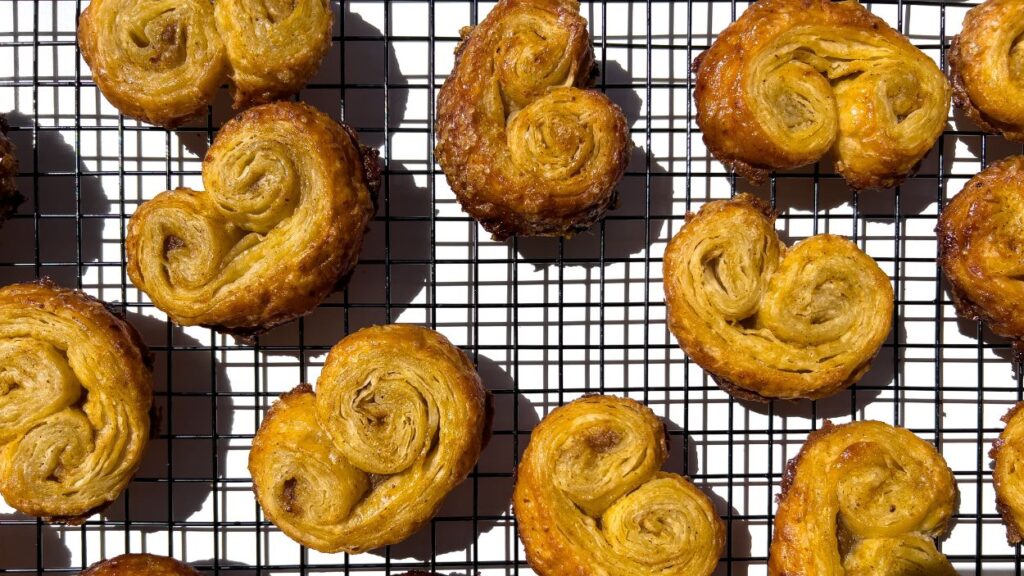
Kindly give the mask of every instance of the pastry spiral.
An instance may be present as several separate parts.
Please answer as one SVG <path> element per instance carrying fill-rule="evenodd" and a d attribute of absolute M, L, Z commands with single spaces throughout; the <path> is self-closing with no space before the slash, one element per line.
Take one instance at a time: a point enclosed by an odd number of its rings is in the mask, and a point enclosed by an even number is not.
<path fill-rule="evenodd" d="M 952 287 L 953 301 L 959 315 L 972 320 L 984 320 L 995 333 L 1011 339 L 1017 352 L 1021 352 L 1024 333 L 1024 249 L 1020 239 L 1024 231 L 1024 156 L 1014 156 L 995 163 L 968 181 L 963 190 L 953 198 L 940 215 L 936 230 L 939 243 L 939 262 Z"/>
<path fill-rule="evenodd" d="M 755 182 L 762 182 L 770 170 L 787 169 L 813 163 L 832 150 L 836 158 L 836 169 L 854 189 L 892 187 L 907 176 L 931 148 L 946 124 L 950 97 L 950 86 L 935 63 L 906 39 L 856 1 L 804 0 L 761 0 L 751 5 L 695 62 L 697 120 L 708 148 L 722 163 Z"/>
<path fill-rule="evenodd" d="M 585 19 L 580 16 L 576 0 L 501 0 L 479 26 L 464 29 L 453 72 L 439 93 L 436 156 L 461 206 L 499 241 L 513 235 L 570 236 L 591 226 L 616 202 L 615 187 L 625 172 L 631 149 L 627 123 L 619 107 L 598 91 L 582 89 L 592 85 L 595 68 Z"/>
<path fill-rule="evenodd" d="M 847 239 L 830 235 L 812 236 L 789 249 L 781 242 L 774 228 L 775 215 L 765 203 L 745 193 L 733 199 L 709 202 L 696 215 L 690 214 L 685 225 L 668 244 L 664 258 L 664 281 L 669 327 L 685 352 L 733 396 L 754 400 L 777 398 L 823 398 L 861 379 L 891 329 L 894 295 L 887 276 L 872 259 Z"/>
<path fill-rule="evenodd" d="M 316 73 L 331 44 L 331 34 L 333 15 L 327 0 L 216 0 L 214 7 L 216 26 L 223 40 L 230 65 L 232 80 L 236 88 L 234 103 L 236 108 L 260 104 L 287 97 L 299 91 Z"/>
<path fill-rule="evenodd" d="M 1016 405 L 1002 418 L 1006 425 L 998 440 L 994 444 L 989 456 L 994 459 L 994 484 L 997 500 L 997 507 L 1007 528 L 1007 539 L 1010 545 L 1014 545 L 1024 541 L 1024 468 L 1021 464 L 1021 460 L 1024 456 L 1024 401 Z"/>
<path fill-rule="evenodd" d="M 148 554 L 125 554 L 114 558 L 96 563 L 80 575 L 83 576 L 199 576 L 198 572 L 189 566 L 175 559 Z"/>
<path fill-rule="evenodd" d="M 361 552 L 404 540 L 432 518 L 448 493 L 466 477 L 478 460 L 489 427 L 486 394 L 469 358 L 440 334 L 425 328 L 408 325 L 391 325 L 366 328 L 342 340 L 330 351 L 314 393 L 311 387 L 303 384 L 279 399 L 267 414 L 255 438 L 249 462 L 256 494 L 267 518 L 293 539 L 320 552 Z"/>
<path fill-rule="evenodd" d="M 126 244 L 129 275 L 133 283 L 178 324 L 207 326 L 245 337 L 309 312 L 317 306 L 356 264 L 366 226 L 373 213 L 378 180 L 376 152 L 359 146 L 354 133 L 308 105 L 281 101 L 250 109 L 223 126 L 202 164 L 205 193 L 183 188 L 163 193 L 140 206 L 129 222 Z"/>
<path fill-rule="evenodd" d="M 241 107 L 286 97 L 298 91 L 316 72 L 329 47 L 333 17 L 326 0 L 217 0 L 216 4 L 206 0 L 93 0 L 81 15 L 78 36 L 82 53 L 102 94 L 125 115 L 172 129 L 206 109 L 220 86 L 231 77 L 236 82 L 235 107 Z"/>
<path fill-rule="evenodd" d="M 150 355 L 132 326 L 110 313 L 102 303 L 81 293 L 44 283 L 10 285 L 0 290 L 0 492 L 9 505 L 24 513 L 56 521 L 77 522 L 116 499 L 134 475 L 148 440 L 152 391 Z"/>
<path fill-rule="evenodd" d="M 1009 140 L 1024 142 L 1024 0 L 989 0 L 967 11 L 961 33 L 954 39 L 948 54 L 949 58 L 955 105 L 964 111 L 969 118 L 988 132 L 1001 133 Z"/>
<path fill-rule="evenodd" d="M 213 99 L 218 88 L 228 79 L 228 65 L 223 42 L 215 26 L 213 4 L 208 0 L 92 0 L 80 18 L 78 38 L 82 54 L 99 89 L 108 100 L 125 115 L 156 125 L 173 128 L 204 110 Z"/>
<path fill-rule="evenodd" d="M 530 564 L 540 576 L 595 574 L 631 576 L 654 575 L 705 576 L 713 573 L 725 544 L 724 526 L 708 497 L 682 476 L 661 471 L 668 454 L 664 423 L 643 405 L 632 400 L 608 396 L 588 396 L 552 411 L 534 430 L 517 472 L 513 501 L 520 534 Z"/>
<path fill-rule="evenodd" d="M 0 224 L 13 214 L 23 200 L 17 189 L 15 179 L 18 172 L 18 164 L 13 143 L 6 136 L 8 129 L 5 115 L 0 114 Z"/>
<path fill-rule="evenodd" d="M 769 556 L 769 575 L 774 576 L 887 575 L 956 576 L 955 571 L 947 558 L 937 550 L 933 539 L 944 536 L 956 507 L 957 491 L 952 473 L 936 449 L 907 430 L 879 422 L 863 421 L 836 426 L 826 423 L 824 428 L 811 434 L 798 455 L 787 466 L 775 520 L 775 528 Z"/>

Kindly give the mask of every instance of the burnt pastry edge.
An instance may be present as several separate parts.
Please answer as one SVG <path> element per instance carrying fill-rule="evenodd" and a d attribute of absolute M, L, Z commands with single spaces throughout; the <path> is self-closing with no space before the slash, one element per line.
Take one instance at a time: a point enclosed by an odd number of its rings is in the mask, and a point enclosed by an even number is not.
<path fill-rule="evenodd" d="M 379 161 L 380 153 L 378 149 L 364 145 L 359 140 L 356 130 L 344 122 L 335 122 L 349 138 L 360 158 L 362 176 L 372 203 L 372 213 L 363 231 L 364 237 L 368 232 L 379 206 L 379 194 L 382 184 L 382 175 L 383 169 Z M 240 343 L 246 345 L 255 345 L 258 337 L 274 328 L 310 314 L 318 308 L 319 304 L 309 310 L 277 317 L 253 327 L 230 327 L 213 324 L 198 325 L 233 337 Z M 350 269 L 339 275 L 328 295 L 344 289 L 348 284 L 358 265 L 358 260 Z"/>
<path fill-rule="evenodd" d="M 79 290 L 63 287 L 46 275 L 36 280 L 22 283 L 26 285 L 36 285 L 53 291 L 61 306 L 68 306 L 67 299 L 76 298 L 89 309 L 91 314 L 101 309 L 119 321 L 109 326 L 128 338 L 139 354 L 144 367 L 151 377 L 154 369 L 155 357 L 136 328 L 127 319 L 124 313 L 113 308 L 111 304 Z M 141 457 L 124 488 L 112 499 L 102 503 L 82 514 L 70 516 L 40 516 L 44 522 L 58 525 L 77 526 L 84 524 L 88 518 L 105 510 L 118 499 L 134 478 L 143 460 L 145 451 Z M 154 404 L 151 399 L 148 414 L 150 419 L 148 431 L 151 437 L 155 431 L 154 426 L 160 417 Z M 131 353 L 124 349 L 118 349 L 119 354 Z M 152 394 L 152 381 L 149 385 Z"/>
<path fill-rule="evenodd" d="M 1013 515 L 1009 505 L 1001 496 L 999 488 L 1001 483 L 994 476 L 993 480 L 996 496 L 996 508 L 1006 528 L 1006 537 L 1009 545 L 1016 545 L 1024 540 L 1024 528 Z M 1000 419 L 1009 426 L 1010 421 L 1019 411 L 1024 410 L 1024 400 L 1011 407 Z M 994 462 L 997 458 L 999 453 L 1006 443 L 1001 434 L 999 438 L 994 441 L 988 455 Z"/>
<path fill-rule="evenodd" d="M 962 72 L 963 58 L 960 45 L 961 35 L 957 34 L 953 39 L 947 54 L 947 58 L 949 65 L 949 78 L 952 89 L 952 97 L 953 105 L 958 109 L 970 120 L 987 133 L 1001 135 L 1009 141 L 1024 143 L 1024 128 L 1009 126 L 989 117 L 975 105 L 968 92 Z"/>
<path fill-rule="evenodd" d="M 17 190 L 15 179 L 19 169 L 16 153 L 16 148 L 7 136 L 10 128 L 5 115 L 0 114 L 0 224 L 11 216 L 25 199 L 23 195 Z"/>

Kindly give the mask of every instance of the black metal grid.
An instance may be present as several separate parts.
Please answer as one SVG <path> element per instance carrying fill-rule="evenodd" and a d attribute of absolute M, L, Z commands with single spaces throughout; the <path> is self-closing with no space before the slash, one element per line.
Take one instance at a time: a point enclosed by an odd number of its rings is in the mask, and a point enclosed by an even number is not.
<path fill-rule="evenodd" d="M 225 89 L 205 119 L 171 133 L 121 118 L 99 96 L 74 44 L 75 17 L 87 3 L 80 0 L 0 0 L 0 112 L 14 108 L 12 137 L 20 148 L 20 188 L 30 199 L 0 233 L 0 284 L 47 275 L 121 305 L 158 355 L 156 403 L 163 417 L 142 469 L 122 499 L 81 527 L 59 529 L 17 514 L 0 514 L 0 573 L 75 573 L 93 562 L 128 550 L 171 554 L 213 574 L 401 573 L 414 567 L 460 574 L 529 574 L 507 510 L 514 466 L 537 420 L 551 408 L 584 392 L 629 393 L 668 418 L 674 452 L 667 468 L 687 474 L 710 493 L 728 525 L 729 541 L 719 574 L 764 574 L 775 493 L 786 460 L 824 419 L 875 418 L 906 426 L 940 446 L 954 471 L 963 495 L 957 525 L 945 548 L 963 574 L 1021 574 L 1020 549 L 1006 546 L 992 497 L 988 447 L 1001 428 L 997 418 L 1022 395 L 1021 378 L 1009 369 L 1009 346 L 974 323 L 957 322 L 935 264 L 934 225 L 937 211 L 984 163 L 1022 150 L 955 117 L 918 174 L 896 191 L 851 193 L 827 164 L 776 176 L 760 189 L 732 177 L 706 155 L 693 117 L 688 64 L 745 5 L 734 1 L 683 2 L 606 0 L 584 4 L 601 72 L 599 86 L 625 108 L 638 149 L 622 186 L 623 205 L 587 235 L 570 241 L 523 239 L 496 245 L 460 212 L 432 156 L 434 95 L 448 72 L 459 26 L 479 21 L 492 4 L 451 0 L 336 3 L 335 43 L 321 73 L 299 97 L 356 126 L 367 143 L 383 148 L 385 188 L 357 274 L 348 290 L 333 297 L 311 316 L 268 334 L 251 348 L 212 332 L 171 326 L 126 279 L 121 241 L 127 219 L 141 200 L 173 186 L 200 184 L 198 160 L 230 112 Z M 408 543 L 359 557 L 318 555 L 293 545 L 259 515 L 244 468 L 247 446 L 266 406 L 295 383 L 315 380 L 323 356 L 334 342 L 357 327 L 399 319 L 436 327 L 470 352 L 497 400 L 495 436 L 471 478 L 450 497 L 439 517 Z M 865 381 L 831 399 L 815 403 L 756 405 L 731 400 L 682 356 L 664 327 L 659 256 L 688 209 L 740 190 L 767 197 L 782 213 L 778 225 L 790 240 L 825 231 L 850 235 L 891 274 L 897 296 L 894 332 Z M 889 0 L 868 4 L 941 61 L 968 4 L 925 0 Z"/>

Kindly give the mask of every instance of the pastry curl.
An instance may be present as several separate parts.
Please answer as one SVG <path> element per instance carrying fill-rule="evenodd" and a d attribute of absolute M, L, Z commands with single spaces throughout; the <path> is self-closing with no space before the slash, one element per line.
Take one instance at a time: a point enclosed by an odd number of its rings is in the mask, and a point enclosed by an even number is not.
<path fill-rule="evenodd" d="M 333 15 L 327 0 L 216 0 L 214 7 L 216 26 L 224 42 L 231 68 L 231 77 L 235 86 L 234 107 L 241 108 L 285 98 L 299 91 L 316 73 L 331 44 Z"/>
<path fill-rule="evenodd" d="M 326 0 L 218 0 L 214 4 L 207 0 L 93 0 L 81 16 L 78 37 L 82 53 L 102 94 L 125 115 L 172 129 L 205 110 L 222 84 L 232 77 L 236 87 L 234 106 L 239 108 L 287 97 L 300 90 L 315 73 L 330 46 L 333 15 Z"/>
<path fill-rule="evenodd" d="M 937 550 L 933 539 L 945 536 L 957 502 L 957 490 L 952 473 L 936 449 L 907 430 L 879 422 L 862 421 L 836 426 L 828 423 L 819 431 L 812 433 L 796 458 L 790 461 L 783 480 L 769 556 L 769 576 L 813 575 L 818 576 L 864 576 L 875 575 L 956 576 L 955 571 L 947 558 Z"/>
<path fill-rule="evenodd" d="M 1015 545 L 1024 541 L 1024 467 L 1020 464 L 1024 455 L 1024 401 L 1014 406 L 1002 419 L 1006 426 L 990 452 L 990 456 L 994 461 L 994 484 L 999 512 L 1007 529 L 1007 540 L 1010 545 Z"/>
<path fill-rule="evenodd" d="M 78 38 L 83 57 L 89 65 L 94 79 L 103 95 L 125 115 L 153 124 L 173 128 L 204 111 L 228 76 L 228 64 L 223 42 L 215 27 L 213 4 L 208 0 L 92 0 L 80 18 Z"/>
<path fill-rule="evenodd" d="M 322 552 L 360 552 L 403 541 L 434 516 L 446 495 L 467 476 L 478 460 L 489 426 L 487 396 L 470 360 L 438 332 L 408 324 L 370 327 L 347 337 L 331 349 L 314 393 L 309 385 L 302 385 L 282 397 L 269 411 L 255 438 L 249 461 L 256 495 L 268 519 L 295 541 Z"/>
<path fill-rule="evenodd" d="M 129 275 L 133 283 L 176 322 L 183 325 L 202 325 L 245 337 L 308 313 L 330 294 L 357 262 L 366 226 L 372 216 L 378 181 L 376 151 L 360 147 L 353 132 L 308 105 L 281 101 L 251 109 L 223 126 L 202 164 L 205 193 L 183 188 L 163 193 L 140 206 L 129 222 L 126 244 Z"/>
<path fill-rule="evenodd" d="M 149 436 L 152 387 L 150 354 L 133 327 L 109 312 L 102 303 L 80 293 L 44 282 L 13 285 L 0 289 L 0 492 L 8 504 L 23 513 L 62 522 L 78 522 L 117 499 L 136 472 Z"/>
<path fill-rule="evenodd" d="M 80 575 L 83 576 L 199 576 L 198 572 L 186 564 L 171 558 L 147 554 L 125 554 L 114 558 L 96 563 Z"/>
<path fill-rule="evenodd" d="M 709 498 L 682 476 L 661 471 L 668 454 L 664 423 L 643 405 L 632 400 L 608 396 L 588 396 L 552 411 L 534 430 L 517 472 L 513 501 L 520 534 L 530 564 L 540 576 L 595 574 L 631 576 L 655 575 L 706 576 L 714 572 L 725 543 L 724 525 Z"/>
<path fill-rule="evenodd" d="M 819 234 L 787 249 L 774 230 L 775 215 L 765 203 L 748 194 L 739 194 L 735 199 L 709 202 L 695 215 L 689 214 L 685 225 L 670 242 L 664 256 L 664 282 L 669 326 L 684 351 L 732 395 L 746 399 L 765 401 L 774 398 L 824 398 L 860 380 L 891 330 L 894 295 L 887 276 L 870 257 L 845 238 Z"/>
<path fill-rule="evenodd" d="M 939 264 L 950 282 L 954 304 L 959 315 L 970 320 L 984 320 L 995 333 L 1011 339 L 1018 354 L 1024 349 L 1024 248 L 1020 241 L 1024 228 L 1024 156 L 1015 156 L 994 163 L 970 180 L 940 214 L 936 230 L 939 243 Z"/>
<path fill-rule="evenodd" d="M 804 0 L 761 0 L 751 5 L 695 62 L 697 120 L 708 148 L 722 163 L 755 182 L 762 182 L 770 170 L 789 169 L 816 162 L 832 150 L 836 157 L 836 168 L 854 189 L 894 187 L 911 172 L 932 147 L 946 123 L 950 97 L 950 86 L 935 63 L 906 39 L 856 1 Z"/>
<path fill-rule="evenodd" d="M 8 126 L 5 115 L 0 114 L 0 224 L 12 215 L 24 199 L 18 192 L 15 179 L 18 172 L 18 163 L 13 143 L 6 137 Z"/>
<path fill-rule="evenodd" d="M 954 104 L 986 132 L 1001 133 L 1009 140 L 1024 142 L 1024 0 L 989 0 L 967 11 L 961 33 L 954 39 L 948 53 L 953 91 Z"/>
<path fill-rule="evenodd" d="M 587 229 L 616 203 L 615 187 L 625 172 L 631 149 L 627 123 L 619 107 L 598 91 L 583 89 L 592 85 L 595 68 L 585 19 L 580 16 L 576 0 L 501 0 L 478 27 L 464 29 L 455 67 L 439 93 L 436 156 L 461 206 L 499 241 L 513 235 L 568 236 Z"/>

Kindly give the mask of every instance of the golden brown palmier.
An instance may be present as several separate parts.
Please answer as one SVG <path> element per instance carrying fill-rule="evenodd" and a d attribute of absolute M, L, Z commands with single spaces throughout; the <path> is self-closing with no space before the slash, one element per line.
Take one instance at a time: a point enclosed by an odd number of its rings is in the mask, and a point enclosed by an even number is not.
<path fill-rule="evenodd" d="M 125 115 L 172 129 L 206 109 L 229 76 L 236 82 L 235 107 L 242 107 L 293 95 L 314 75 L 329 47 L 333 16 L 326 0 L 218 0 L 215 4 L 207 0 L 93 0 L 81 15 L 78 36 L 82 53 L 102 94 Z"/>
<path fill-rule="evenodd" d="M 256 494 L 267 518 L 295 541 L 322 552 L 360 552 L 399 542 L 414 533 L 436 513 L 446 495 L 467 476 L 477 462 L 489 429 L 487 395 L 468 357 L 439 333 L 411 324 L 368 327 L 347 337 L 331 349 L 314 393 L 309 385 L 302 385 L 281 397 L 266 415 L 254 440 L 249 463 Z"/>
<path fill-rule="evenodd" d="M 941 213 L 936 230 L 939 243 L 939 262 L 952 287 L 953 302 L 960 316 L 972 320 L 984 320 L 995 333 L 1011 339 L 1018 353 L 1023 350 L 1024 328 L 1024 249 L 1020 239 L 1024 233 L 1024 156 L 1015 156 L 996 162 L 970 180 Z"/>
<path fill-rule="evenodd" d="M 967 116 L 986 131 L 993 133 L 1001 133 L 1009 140 L 1024 142 L 1024 0 L 989 0 L 968 10 L 964 20 L 962 31 L 954 40 L 948 52 L 955 105 L 964 111 Z"/>
<path fill-rule="evenodd" d="M 171 558 L 149 554 L 125 554 L 114 558 L 97 563 L 83 572 L 81 576 L 199 576 L 198 572 L 186 564 Z"/>
<path fill-rule="evenodd" d="M 15 179 L 18 172 L 18 164 L 13 143 L 6 137 L 9 128 L 4 115 L 0 114 L 0 224 L 14 212 L 23 200 L 17 189 Z"/>
<path fill-rule="evenodd" d="M 1002 419 L 1006 425 L 998 440 L 994 444 L 989 456 L 994 460 L 994 484 L 997 501 L 997 506 L 1007 530 L 1007 540 L 1012 546 L 1024 541 L 1024 468 L 1021 464 L 1024 453 L 1024 401 L 1015 405 Z"/>
<path fill-rule="evenodd" d="M 668 455 L 665 425 L 650 409 L 632 400 L 608 396 L 586 396 L 551 412 L 532 432 L 530 442 L 517 471 L 513 502 L 520 534 L 530 565 L 542 576 L 601 574 L 608 576 L 637 576 L 652 575 L 705 576 L 714 572 L 725 543 L 725 528 L 708 497 L 681 475 L 660 471 Z"/>
<path fill-rule="evenodd" d="M 822 429 L 811 434 L 798 455 L 788 464 L 779 497 L 769 558 L 769 575 L 861 576 L 901 574 L 926 576 L 955 576 L 956 572 L 947 558 L 936 549 L 934 539 L 945 536 L 957 504 L 957 490 L 952 472 L 934 446 L 905 429 L 874 421 L 862 421 L 836 426 L 827 423 Z"/>
<path fill-rule="evenodd" d="M 697 120 L 708 148 L 723 164 L 755 182 L 762 182 L 770 170 L 788 169 L 816 162 L 831 151 L 836 157 L 836 168 L 854 189 L 895 186 L 909 174 L 932 147 L 946 123 L 950 97 L 948 81 L 933 61 L 855 0 L 761 0 L 751 5 L 695 62 Z"/>
<path fill-rule="evenodd" d="M 128 273 L 133 283 L 178 324 L 209 326 L 244 338 L 309 312 L 329 295 L 357 262 L 366 226 L 374 211 L 374 198 L 379 181 L 376 151 L 360 147 L 353 131 L 308 105 L 290 102 L 278 102 L 250 109 L 224 125 L 202 163 L 205 192 L 183 189 L 165 192 L 140 206 L 129 222 L 126 244 Z"/>
<path fill-rule="evenodd" d="M 598 91 L 583 89 L 592 85 L 595 68 L 585 19 L 580 16 L 576 0 L 501 0 L 479 26 L 464 29 L 455 67 L 439 93 L 436 156 L 461 206 L 499 241 L 513 235 L 542 236 L 569 236 L 587 229 L 616 203 L 615 187 L 625 172 L 631 149 L 627 123 L 619 107 Z"/>
<path fill-rule="evenodd" d="M 78 522 L 115 500 L 129 483 L 139 465 L 149 436 L 152 388 L 151 359 L 137 332 L 126 322 L 109 312 L 101 301 L 45 282 L 13 285 L 0 289 L 0 492 L 8 504 L 23 513 L 63 522 Z"/>
<path fill-rule="evenodd" d="M 81 15 L 78 32 L 78 41 L 84 58 L 89 65 L 94 79 L 103 95 L 126 116 L 169 128 L 175 127 L 206 109 L 220 86 L 227 80 L 228 65 L 223 42 L 215 26 L 213 4 L 208 0 L 93 0 Z"/>
<path fill-rule="evenodd" d="M 741 194 L 733 199 L 709 202 L 695 215 L 687 215 L 687 222 L 669 243 L 664 256 L 664 281 L 669 327 L 685 352 L 733 396 L 753 400 L 827 397 L 861 379 L 891 330 L 894 296 L 888 277 L 871 258 L 846 238 L 830 235 L 813 236 L 787 249 L 774 229 L 775 215 L 765 203 L 750 195 Z"/>
<path fill-rule="evenodd" d="M 333 17 L 328 0 L 215 0 L 214 7 L 216 26 L 223 40 L 230 67 L 232 80 L 236 88 L 233 105 L 237 108 L 265 103 L 295 94 L 315 75 L 330 46 Z"/>

